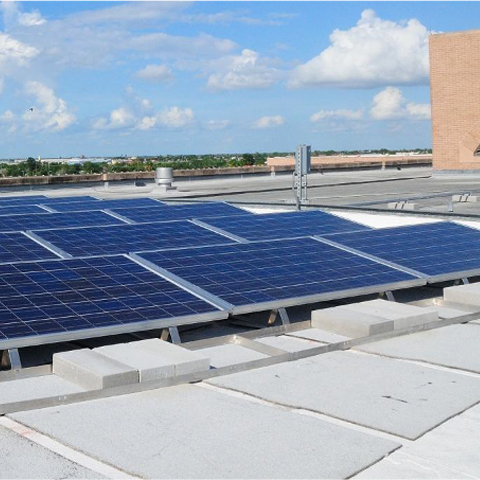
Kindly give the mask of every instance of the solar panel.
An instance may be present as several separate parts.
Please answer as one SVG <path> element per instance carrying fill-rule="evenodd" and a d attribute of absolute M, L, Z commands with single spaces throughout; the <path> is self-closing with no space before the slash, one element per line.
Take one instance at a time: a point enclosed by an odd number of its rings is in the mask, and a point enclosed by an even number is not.
<path fill-rule="evenodd" d="M 424 280 L 399 270 L 320 242 L 311 238 L 301 239 L 243 243 L 226 246 L 209 247 L 158 252 L 139 252 L 136 256 L 190 283 L 231 304 L 233 313 L 244 313 L 300 304 L 366 294 L 424 284 Z"/>
<path fill-rule="evenodd" d="M 134 199 L 123 199 L 101 200 L 88 200 L 77 202 L 56 202 L 55 204 L 49 203 L 48 206 L 54 209 L 58 212 L 87 211 L 122 208 L 130 208 L 154 206 L 160 206 L 164 204 L 152 198 L 136 198 Z"/>
<path fill-rule="evenodd" d="M 322 235 L 326 234 L 359 230 L 369 230 L 369 227 L 359 224 L 319 210 L 313 211 L 278 213 L 244 216 L 213 218 L 209 218 L 202 221 L 207 224 L 251 241 L 299 237 L 306 236 Z"/>
<path fill-rule="evenodd" d="M 16 215 L 27 214 L 44 214 L 48 212 L 46 210 L 36 205 L 23 205 L 3 206 L 3 204 L 0 204 L 0 216 Z"/>
<path fill-rule="evenodd" d="M 131 251 L 168 249 L 232 243 L 232 240 L 187 221 L 171 222 L 114 226 L 48 230 L 35 230 L 35 234 L 53 245 L 57 248 L 75 257 L 127 253 Z"/>
<path fill-rule="evenodd" d="M 459 278 L 476 274 L 480 274 L 480 231 L 475 229 L 448 222 L 399 227 L 327 236 L 326 238 L 345 246 L 419 272 L 428 277 L 430 282 Z"/>
<path fill-rule="evenodd" d="M 0 206 L 7 206 L 12 205 L 10 206 L 19 205 L 34 205 L 43 202 L 49 198 L 42 195 L 26 195 L 24 196 L 14 196 L 0 197 Z"/>
<path fill-rule="evenodd" d="M 32 261 L 44 259 L 58 258 L 58 256 L 21 233 L 0 233 L 0 263 L 27 261 Z"/>
<path fill-rule="evenodd" d="M 225 203 L 217 202 L 205 204 L 196 204 L 165 206 L 160 205 L 156 206 L 141 208 L 121 208 L 111 210 L 115 213 L 138 223 L 187 219 L 224 216 L 253 215 L 245 210 L 244 210 Z"/>
<path fill-rule="evenodd" d="M 223 319 L 227 317 L 226 313 L 123 256 L 104 257 L 24 263 L 0 266 L 0 349 L 15 348 L 39 344 L 137 331 L 195 322 Z"/>
<path fill-rule="evenodd" d="M 0 232 L 17 231 L 22 231 L 40 229 L 70 228 L 75 227 L 113 225 L 124 224 L 126 223 L 106 213 L 99 211 L 91 212 L 57 213 L 50 213 L 44 212 L 45 215 L 32 214 L 24 215 L 0 216 Z"/>

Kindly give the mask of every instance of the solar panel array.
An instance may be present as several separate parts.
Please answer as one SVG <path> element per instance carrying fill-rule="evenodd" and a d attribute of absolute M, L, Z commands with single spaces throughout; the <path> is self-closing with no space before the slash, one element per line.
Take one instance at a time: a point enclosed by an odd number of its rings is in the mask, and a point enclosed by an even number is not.
<path fill-rule="evenodd" d="M 419 272 L 430 278 L 430 281 L 437 281 L 441 278 L 458 278 L 464 274 L 477 270 L 480 274 L 480 231 L 475 229 L 448 222 L 438 222 L 440 223 L 408 226 L 342 234 L 326 237 L 331 240 L 359 251 Z"/>
<path fill-rule="evenodd" d="M 38 230 L 33 233 L 52 244 L 59 249 L 75 257 L 84 256 L 107 255 L 125 253 L 133 251 L 180 248 L 231 243 L 232 240 L 187 221 L 170 222 L 100 227 L 77 228 L 73 229 Z"/>
<path fill-rule="evenodd" d="M 204 219 L 204 223 L 251 241 L 277 239 L 321 235 L 359 230 L 370 230 L 370 228 L 360 224 L 320 211 L 317 210 L 313 211 L 299 212 L 277 213 L 258 215 L 242 216 L 215 218 Z"/>
<path fill-rule="evenodd" d="M 113 212 L 137 223 L 189 219 L 224 216 L 234 216 L 245 215 L 252 216 L 252 214 L 243 209 L 237 208 L 226 203 L 214 202 L 216 203 L 177 205 L 169 206 L 163 205 L 141 208 L 124 208 L 112 209 Z"/>
<path fill-rule="evenodd" d="M 217 308 L 178 287 L 122 255 L 102 258 L 62 260 L 15 264 L 0 266 L 0 346 L 10 340 L 10 344 L 15 344 L 12 340 L 21 338 L 24 345 L 53 341 L 59 341 L 63 338 L 73 338 L 69 333 L 96 329 L 93 336 L 117 333 L 125 331 L 137 330 L 161 326 L 161 320 L 189 318 L 208 314 L 217 319 L 226 317 Z"/>
<path fill-rule="evenodd" d="M 0 232 L 17 231 L 24 231 L 45 228 L 51 229 L 56 228 L 66 228 L 101 225 L 116 225 L 125 223 L 109 214 L 99 211 L 92 212 L 56 213 L 50 213 L 44 212 L 44 215 L 32 214 L 24 215 L 0 216 Z"/>
<path fill-rule="evenodd" d="M 237 313 L 262 310 L 267 305 L 291 305 L 305 302 L 305 297 L 314 297 L 327 299 L 356 293 L 378 292 L 387 285 L 392 285 L 401 283 L 418 285 L 424 282 L 409 274 L 309 238 L 299 239 L 235 244 L 226 246 L 158 252 L 139 252 L 140 257 L 217 296 L 238 308 Z"/>
<path fill-rule="evenodd" d="M 74 202 L 67 202 L 59 200 L 55 202 L 49 202 L 45 204 L 51 208 L 58 212 L 88 211 L 121 208 L 130 208 L 154 206 L 160 206 L 164 204 L 154 199 L 150 198 L 122 199 L 103 200 L 93 199 L 91 196 L 90 199 L 86 198 L 86 199 Z"/>

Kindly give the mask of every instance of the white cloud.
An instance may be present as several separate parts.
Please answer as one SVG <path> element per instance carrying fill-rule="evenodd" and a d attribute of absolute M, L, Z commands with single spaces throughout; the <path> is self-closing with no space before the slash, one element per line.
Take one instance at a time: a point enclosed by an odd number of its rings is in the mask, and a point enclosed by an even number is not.
<path fill-rule="evenodd" d="M 136 72 L 136 76 L 142 79 L 155 82 L 167 82 L 173 80 L 174 77 L 170 68 L 165 65 L 161 65 L 149 64 L 144 68 Z"/>
<path fill-rule="evenodd" d="M 230 121 L 228 120 L 209 120 L 206 125 L 206 127 L 210 130 L 221 130 L 226 128 L 230 125 Z"/>
<path fill-rule="evenodd" d="M 33 109 L 25 113 L 22 117 L 25 123 L 26 127 L 36 131 L 41 130 L 61 131 L 73 124 L 76 120 L 75 115 L 68 110 L 67 103 L 62 99 L 57 97 L 52 89 L 36 81 L 30 81 L 26 83 L 26 93 L 30 96 L 34 97 L 36 103 Z"/>
<path fill-rule="evenodd" d="M 288 84 L 293 87 L 316 86 L 332 86 L 349 88 L 382 86 L 387 85 L 407 85 L 427 84 L 429 72 L 428 51 L 429 30 L 415 18 L 399 23 L 378 18 L 373 10 L 364 10 L 356 25 L 348 30 L 334 30 L 330 37 L 331 45 L 309 61 L 295 68 Z"/>
<path fill-rule="evenodd" d="M 280 72 L 269 64 L 268 60 L 260 57 L 258 53 L 248 49 L 244 49 L 240 55 L 234 55 L 228 56 L 218 61 L 213 67 L 214 72 L 210 75 L 207 81 L 207 88 L 214 91 L 225 90 L 250 89 L 259 89 L 268 88 L 279 79 Z"/>
<path fill-rule="evenodd" d="M 411 119 L 426 120 L 431 118 L 430 104 L 419 104 L 412 102 L 408 102 L 404 97 L 400 89 L 393 87 L 388 87 L 373 97 L 373 105 L 370 111 L 371 118 L 378 120 L 387 120 L 407 118 Z"/>
<path fill-rule="evenodd" d="M 19 25 L 27 27 L 43 25 L 46 21 L 37 9 L 30 12 L 22 13 L 20 10 L 18 2 L 14 1 L 4 1 L 0 3 L 0 11 L 3 15 L 5 25 L 8 30 Z"/>
<path fill-rule="evenodd" d="M 158 122 L 166 127 L 175 128 L 185 127 L 193 122 L 195 117 L 192 108 L 184 108 L 184 109 L 174 106 L 174 107 L 163 109 L 157 116 Z"/>
<path fill-rule="evenodd" d="M 6 34 L 0 32 L 0 67 L 3 71 L 5 69 L 10 65 L 23 66 L 27 64 L 29 60 L 38 55 L 39 51 L 35 48 L 21 42 Z"/>
<path fill-rule="evenodd" d="M 264 116 L 260 118 L 253 123 L 252 128 L 257 129 L 263 129 L 277 127 L 282 125 L 286 122 L 285 121 L 283 117 L 279 115 L 275 116 Z"/>
<path fill-rule="evenodd" d="M 321 110 L 310 117 L 310 121 L 313 123 L 321 122 L 321 121 L 333 119 L 354 120 L 358 120 L 363 118 L 363 110 L 353 110 L 339 109 L 337 110 Z"/>
<path fill-rule="evenodd" d="M 14 115 L 12 111 L 8 110 L 7 110 L 1 115 L 0 116 L 0 121 L 5 122 L 10 122 L 14 119 Z"/>
<path fill-rule="evenodd" d="M 109 119 L 101 118 L 95 121 L 92 127 L 97 130 L 118 129 L 134 125 L 135 120 L 135 116 L 127 108 L 121 107 L 113 110 L 110 114 Z"/>

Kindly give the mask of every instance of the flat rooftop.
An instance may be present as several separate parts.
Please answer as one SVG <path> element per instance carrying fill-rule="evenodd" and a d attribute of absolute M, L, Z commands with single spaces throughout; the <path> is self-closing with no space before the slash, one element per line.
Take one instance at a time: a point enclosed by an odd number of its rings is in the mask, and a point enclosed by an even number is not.
<path fill-rule="evenodd" d="M 269 314 L 254 314 L 181 331 L 183 346 L 210 356 L 213 369 L 210 376 L 200 381 L 114 393 L 96 398 L 75 384 L 51 374 L 47 364 L 60 346 L 27 349 L 24 361 L 33 368 L 17 375 L 0 375 L 0 478 L 438 478 L 479 478 L 480 406 L 480 307 L 449 305 L 442 301 L 442 290 L 452 282 L 396 292 L 397 302 L 438 309 L 441 321 L 430 329 L 416 328 L 397 336 L 377 336 L 358 341 L 310 326 L 311 311 L 326 305 L 299 306 L 288 309 L 292 326 L 264 329 Z M 373 171 L 311 175 L 311 204 L 327 205 L 337 214 L 376 228 L 430 222 L 447 212 L 440 209 L 430 218 L 420 212 L 387 212 L 370 207 L 360 210 L 346 208 L 360 203 L 434 194 L 455 194 L 461 191 L 480 189 L 480 178 L 432 176 L 428 169 L 407 169 L 400 171 Z M 293 209 L 290 176 L 184 181 L 178 183 L 178 191 L 162 195 L 153 185 L 109 184 L 109 188 L 86 186 L 34 189 L 30 192 L 52 195 L 93 195 L 105 198 L 153 196 L 167 200 L 224 200 L 250 208 L 259 213 Z M 114 338 L 85 340 L 79 346 L 92 348 L 101 344 L 132 341 L 131 335 Z M 460 221 L 480 229 L 473 212 L 471 218 L 458 217 Z M 346 299 L 329 305 L 357 302 L 363 299 Z"/>

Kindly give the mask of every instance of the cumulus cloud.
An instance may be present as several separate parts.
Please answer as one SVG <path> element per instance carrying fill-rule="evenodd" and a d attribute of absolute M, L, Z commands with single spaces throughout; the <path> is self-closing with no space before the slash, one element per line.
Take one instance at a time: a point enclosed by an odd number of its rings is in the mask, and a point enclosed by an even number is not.
<path fill-rule="evenodd" d="M 139 78 L 149 81 L 162 83 L 171 81 L 174 77 L 170 68 L 165 65 L 161 65 L 149 64 L 144 68 L 138 71 L 134 74 Z"/>
<path fill-rule="evenodd" d="M 326 120 L 334 119 L 353 120 L 358 120 L 363 118 L 363 110 L 353 110 L 339 109 L 337 110 L 321 110 L 317 112 L 310 117 L 310 121 L 313 123 L 317 123 Z"/>
<path fill-rule="evenodd" d="M 93 123 L 93 128 L 97 130 L 107 130 L 105 129 L 113 130 L 122 128 L 130 126 L 135 122 L 135 116 L 127 108 L 122 107 L 112 110 L 108 120 L 104 118 L 100 118 Z"/>
<path fill-rule="evenodd" d="M 213 91 L 247 89 L 261 89 L 268 88 L 279 79 L 280 72 L 269 64 L 268 60 L 260 57 L 259 53 L 245 48 L 240 55 L 230 55 L 218 61 L 213 67 L 214 72 L 209 77 L 207 81 L 207 88 Z"/>
<path fill-rule="evenodd" d="M 6 34 L 0 32 L 0 69 L 4 70 L 9 66 L 23 66 L 27 64 L 29 60 L 38 55 L 39 52 L 36 48 L 19 41 Z"/>
<path fill-rule="evenodd" d="M 348 88 L 371 87 L 390 85 L 412 85 L 427 84 L 429 71 L 428 52 L 428 40 L 429 32 L 425 26 L 415 19 L 399 23 L 379 18 L 373 10 L 364 10 L 356 25 L 348 30 L 334 30 L 330 37 L 330 46 L 309 61 L 295 68 L 288 83 L 292 87 L 317 86 L 332 86 Z"/>
<path fill-rule="evenodd" d="M 277 127 L 282 125 L 286 122 L 285 121 L 283 117 L 279 115 L 275 116 L 264 116 L 260 118 L 253 123 L 252 128 L 257 129 L 263 129 Z"/>
<path fill-rule="evenodd" d="M 43 25 L 46 21 L 41 15 L 38 10 L 33 10 L 30 12 L 21 13 L 18 2 L 14 1 L 4 1 L 0 3 L 0 11 L 3 15 L 5 25 L 8 30 L 18 25 L 28 27 Z"/>
<path fill-rule="evenodd" d="M 177 128 L 184 127 L 190 124 L 194 121 L 195 116 L 193 110 L 190 108 L 185 108 L 183 109 L 176 106 L 164 109 L 159 113 L 158 118 L 159 123 L 167 127 L 173 128 Z"/>
<path fill-rule="evenodd" d="M 388 87 L 373 97 L 373 105 L 369 112 L 372 119 L 379 120 L 387 120 L 407 118 L 421 120 L 427 120 L 431 118 L 431 110 L 429 104 L 420 104 L 412 102 L 408 102 L 404 97 L 400 89 L 393 87 Z"/>
<path fill-rule="evenodd" d="M 69 111 L 66 101 L 56 96 L 54 91 L 50 88 L 37 81 L 30 81 L 26 83 L 25 90 L 27 94 L 35 99 L 35 105 L 32 110 L 25 113 L 22 117 L 27 127 L 36 131 L 41 130 L 61 131 L 73 124 L 76 120 L 75 115 Z"/>

